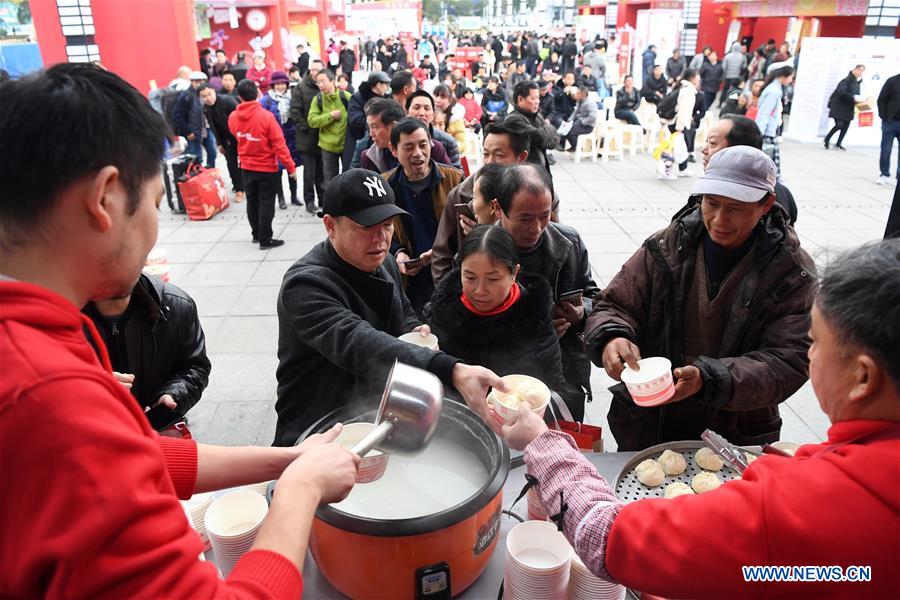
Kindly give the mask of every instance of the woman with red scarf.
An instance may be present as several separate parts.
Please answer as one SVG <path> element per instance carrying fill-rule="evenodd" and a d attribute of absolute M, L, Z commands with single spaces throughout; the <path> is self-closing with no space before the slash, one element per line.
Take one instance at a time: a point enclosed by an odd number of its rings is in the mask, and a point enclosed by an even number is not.
<path fill-rule="evenodd" d="M 561 355 L 551 313 L 553 305 L 549 283 L 539 276 L 523 276 L 520 271 L 518 254 L 512 236 L 499 226 L 478 225 L 467 235 L 457 257 L 457 266 L 439 281 L 432 298 L 430 320 L 431 331 L 437 336 L 442 350 L 468 363 L 486 366 L 499 375 L 526 374 L 541 380 L 552 390 L 560 390 L 563 382 Z"/>

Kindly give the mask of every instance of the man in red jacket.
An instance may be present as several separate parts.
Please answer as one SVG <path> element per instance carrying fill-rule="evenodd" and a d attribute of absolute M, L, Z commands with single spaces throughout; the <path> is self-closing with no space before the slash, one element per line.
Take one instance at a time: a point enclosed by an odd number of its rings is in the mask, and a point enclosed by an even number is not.
<path fill-rule="evenodd" d="M 853 249 L 829 263 L 812 311 L 810 377 L 819 402 L 832 424 L 826 443 L 802 446 L 793 458 L 766 455 L 753 462 L 740 479 L 703 494 L 622 502 L 565 435 L 551 430 L 531 411 L 521 410 L 515 425 L 503 427 L 503 436 L 511 447 L 524 450 L 529 472 L 538 479 L 541 499 L 550 515 L 562 513 L 561 528 L 589 569 L 597 576 L 667 598 L 894 598 L 900 588 L 900 517 L 900 360 L 900 240 L 890 240 Z M 747 568 L 768 566 L 824 568 L 770 571 L 765 575 Z"/>
<path fill-rule="evenodd" d="M 92 323 L 78 311 L 86 302 L 127 294 L 134 285 L 157 234 L 157 211 L 164 188 L 159 168 L 166 125 L 137 90 L 112 73 L 92 65 L 62 64 L 4 85 L 0 105 L 0 235 L 3 258 L 0 277 L 0 469 L 0 598 L 271 598 L 300 597 L 308 534 L 317 505 L 344 497 L 354 482 L 358 457 L 330 442 L 335 430 L 292 448 L 219 447 L 157 436 L 136 401 L 112 375 L 108 354 Z M 223 581 L 213 565 L 197 561 L 203 545 L 187 521 L 178 497 L 278 478 L 277 492 L 254 544 Z M 62 140 L 40 135 L 46 126 L 57 132 L 76 126 L 79 133 Z M 85 327 L 100 348 L 100 360 L 85 336 Z"/>
<path fill-rule="evenodd" d="M 238 142 L 238 156 L 243 175 L 247 204 L 247 213 L 251 228 L 252 239 L 263 250 L 283 245 L 283 240 L 273 238 L 272 223 L 274 216 L 276 194 L 281 185 L 279 161 L 286 167 L 289 177 L 296 179 L 296 169 L 288 148 L 280 125 L 272 114 L 257 101 L 259 91 L 254 81 L 247 79 L 238 84 L 237 91 L 241 102 L 228 119 L 228 127 Z"/>

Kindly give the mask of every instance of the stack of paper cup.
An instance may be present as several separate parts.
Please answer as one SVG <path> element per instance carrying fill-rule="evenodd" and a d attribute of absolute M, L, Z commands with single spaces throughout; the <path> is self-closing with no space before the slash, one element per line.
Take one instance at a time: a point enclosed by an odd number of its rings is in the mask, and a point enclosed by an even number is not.
<path fill-rule="evenodd" d="M 264 496 L 252 490 L 238 490 L 216 498 L 206 512 L 205 519 L 206 530 L 223 577 L 227 577 L 240 557 L 251 548 L 268 510 L 268 505 Z"/>
<path fill-rule="evenodd" d="M 269 486 L 272 481 L 266 481 L 247 485 L 241 487 L 241 489 L 254 491 L 260 494 L 265 497 L 267 496 Z"/>
<path fill-rule="evenodd" d="M 204 545 L 204 550 L 210 549 L 210 542 L 206 530 L 204 519 L 206 513 L 213 501 L 213 493 L 194 494 L 188 501 L 182 501 L 183 506 L 187 515 L 188 515 L 193 528 L 197 531 Z"/>
<path fill-rule="evenodd" d="M 569 600 L 624 600 L 626 591 L 623 585 L 606 582 L 592 574 L 577 555 L 573 551 L 569 584 Z"/>
<path fill-rule="evenodd" d="M 535 485 L 527 492 L 527 504 L 528 520 L 546 521 L 548 516 L 545 508 L 540 498 L 539 490 L 537 485 Z"/>
<path fill-rule="evenodd" d="M 553 524 L 540 521 L 526 521 L 515 526 L 507 535 L 507 554 L 504 579 L 504 600 L 531 600 L 535 598 L 556 599 L 562 600 L 566 597 L 570 571 L 571 546 Z"/>

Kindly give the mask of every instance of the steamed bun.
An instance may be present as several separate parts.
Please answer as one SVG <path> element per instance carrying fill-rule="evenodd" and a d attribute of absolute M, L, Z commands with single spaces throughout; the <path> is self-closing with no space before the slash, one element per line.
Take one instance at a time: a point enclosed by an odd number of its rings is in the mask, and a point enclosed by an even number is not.
<path fill-rule="evenodd" d="M 639 482 L 648 487 L 657 487 L 665 480 L 665 474 L 659 463 L 652 459 L 646 459 L 637 465 L 635 469 L 635 475 Z"/>
<path fill-rule="evenodd" d="M 705 447 L 698 450 L 695 455 L 695 460 L 698 466 L 709 471 L 718 471 L 722 469 L 724 465 L 724 462 L 712 449 Z"/>
<path fill-rule="evenodd" d="M 680 482 L 675 482 L 666 486 L 664 496 L 667 499 L 676 497 L 682 495 L 693 495 L 694 491 L 686 483 Z"/>
<path fill-rule="evenodd" d="M 504 393 L 497 390 L 494 391 L 498 401 L 510 408 L 517 409 L 523 402 L 532 408 L 539 408 L 545 403 L 546 395 L 544 388 L 538 382 L 530 381 L 521 381 L 514 385 L 511 393 Z"/>
<path fill-rule="evenodd" d="M 686 468 L 686 461 L 682 454 L 666 449 L 657 460 L 666 475 L 678 475 L 684 472 Z"/>
<path fill-rule="evenodd" d="M 715 489 L 721 485 L 721 482 L 715 473 L 704 471 L 694 476 L 691 483 L 691 488 L 698 494 L 707 492 Z"/>

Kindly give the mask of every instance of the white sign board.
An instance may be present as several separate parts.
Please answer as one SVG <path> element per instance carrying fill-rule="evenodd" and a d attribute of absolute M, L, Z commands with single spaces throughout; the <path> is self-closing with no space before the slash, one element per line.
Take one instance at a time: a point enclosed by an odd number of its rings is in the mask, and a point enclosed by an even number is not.
<path fill-rule="evenodd" d="M 811 143 L 819 141 L 834 124 L 828 117 L 828 99 L 840 80 L 847 76 L 849 71 L 859 64 L 867 66 L 861 84 L 861 96 L 876 100 L 885 80 L 900 72 L 900 40 L 887 38 L 870 39 L 862 38 L 808 38 L 803 38 L 792 105 L 785 136 L 798 141 Z M 843 145 L 877 146 L 881 143 L 881 123 L 876 110 L 872 126 L 859 128 L 857 119 L 853 120 Z"/>
<path fill-rule="evenodd" d="M 642 55 L 650 43 L 655 45 L 657 55 L 656 62 L 665 65 L 666 60 L 678 46 L 681 28 L 681 10 L 653 9 L 651 10 L 639 10 L 637 14 L 637 24 L 633 47 L 633 66 L 632 72 L 636 88 L 643 87 Z"/>

